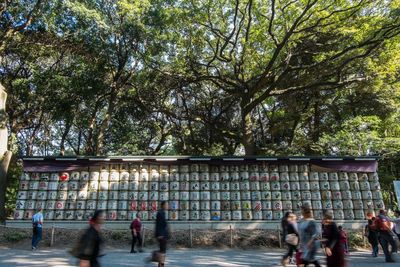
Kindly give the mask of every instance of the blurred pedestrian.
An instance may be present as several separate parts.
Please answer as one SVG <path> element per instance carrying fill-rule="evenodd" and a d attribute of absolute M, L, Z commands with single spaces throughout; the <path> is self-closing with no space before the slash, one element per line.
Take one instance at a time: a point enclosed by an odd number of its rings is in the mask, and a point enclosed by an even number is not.
<path fill-rule="evenodd" d="M 396 218 L 390 220 L 395 224 L 394 228 L 394 231 L 396 235 L 400 242 L 400 210 L 396 210 L 394 213 Z"/>
<path fill-rule="evenodd" d="M 287 230 L 288 218 L 290 214 L 290 212 L 286 212 L 282 218 L 281 220 L 281 224 L 282 234 L 281 239 L 282 243 L 285 243 L 285 238 L 287 234 Z"/>
<path fill-rule="evenodd" d="M 137 253 L 134 248 L 136 243 L 138 243 L 138 251 L 140 252 L 144 251 L 142 249 L 142 224 L 140 214 L 140 212 L 139 211 L 136 215 L 136 217 L 132 222 L 130 226 L 131 231 L 132 235 L 132 242 L 131 249 L 130 253 Z"/>
<path fill-rule="evenodd" d="M 316 255 L 319 245 L 318 238 L 319 240 L 320 233 L 318 229 L 317 224 L 314 219 L 311 209 L 307 205 L 301 209 L 303 218 L 299 224 L 298 230 L 300 239 L 300 243 L 301 261 L 304 267 L 308 266 L 309 264 L 313 264 L 317 267 L 321 266 L 317 260 Z"/>
<path fill-rule="evenodd" d="M 392 233 L 393 225 L 393 224 L 387 216 L 385 210 L 380 210 L 378 217 L 376 219 L 375 224 L 379 234 L 378 237 L 379 243 L 381 244 L 383 251 L 385 255 L 385 261 L 388 262 L 395 262 L 392 256 L 392 253 L 397 253 L 397 244 L 393 237 L 393 231 Z M 391 250 L 389 250 L 389 245 L 391 246 Z"/>
<path fill-rule="evenodd" d="M 76 257 L 80 258 L 79 265 L 81 267 L 99 267 L 101 266 L 98 260 L 99 256 L 103 256 L 103 246 L 104 242 L 101 236 L 101 227 L 104 222 L 104 211 L 100 210 L 96 210 L 91 218 L 89 222 L 90 226 L 81 237 L 75 252 Z"/>
<path fill-rule="evenodd" d="M 165 258 L 167 246 L 167 241 L 169 237 L 169 233 L 168 224 L 166 218 L 166 212 L 168 208 L 168 205 L 166 201 L 162 201 L 160 206 L 160 210 L 157 212 L 156 221 L 155 237 L 159 243 L 159 254 L 161 254 L 157 256 L 158 266 L 160 267 L 165 266 Z"/>
<path fill-rule="evenodd" d="M 340 236 L 340 243 L 345 254 L 347 254 L 349 253 L 349 249 L 348 242 L 347 233 L 343 228 L 342 226 L 338 226 L 338 228 Z"/>
<path fill-rule="evenodd" d="M 369 243 L 370 243 L 372 250 L 372 256 L 377 258 L 379 250 L 378 241 L 378 233 L 377 231 L 375 222 L 376 218 L 375 218 L 373 213 L 367 213 L 368 224 L 365 227 L 364 235 L 367 237 Z"/>
<path fill-rule="evenodd" d="M 32 227 L 33 229 L 32 242 L 31 246 L 32 250 L 36 250 L 38 246 L 39 242 L 42 238 L 43 219 L 42 208 L 39 208 L 32 218 Z"/>
<path fill-rule="evenodd" d="M 289 213 L 287 216 L 287 221 L 285 225 L 286 229 L 284 232 L 286 233 L 284 240 L 288 247 L 288 251 L 287 252 L 283 257 L 282 261 L 281 262 L 283 266 L 287 266 L 287 265 L 293 257 L 294 252 L 297 252 L 297 247 L 299 239 L 296 217 L 297 216 L 293 213 Z"/>
<path fill-rule="evenodd" d="M 333 219 L 332 215 L 329 212 L 324 215 L 323 226 L 324 224 L 323 231 L 323 237 L 325 238 L 324 243 L 324 248 L 327 258 L 327 267 L 343 267 L 347 266 L 345 259 L 345 255 L 341 241 L 341 235 L 337 226 Z"/>

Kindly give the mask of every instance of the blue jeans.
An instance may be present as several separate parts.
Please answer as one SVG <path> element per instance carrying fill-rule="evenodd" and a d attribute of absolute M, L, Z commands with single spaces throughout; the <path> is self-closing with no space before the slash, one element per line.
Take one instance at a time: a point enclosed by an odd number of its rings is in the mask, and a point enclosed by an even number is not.
<path fill-rule="evenodd" d="M 36 227 L 36 230 L 33 230 L 32 243 L 32 247 L 36 248 L 39 242 L 42 238 L 42 227 Z"/>

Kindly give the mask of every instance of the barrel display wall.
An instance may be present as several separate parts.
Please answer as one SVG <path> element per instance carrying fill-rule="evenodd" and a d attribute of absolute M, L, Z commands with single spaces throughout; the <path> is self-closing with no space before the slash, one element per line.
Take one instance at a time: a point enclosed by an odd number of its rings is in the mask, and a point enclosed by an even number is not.
<path fill-rule="evenodd" d="M 280 220 L 285 211 L 293 211 L 299 215 L 301 206 L 306 205 L 312 208 L 315 218 L 321 219 L 323 210 L 331 210 L 336 220 L 345 220 L 364 219 L 366 213 L 384 208 L 377 172 L 322 172 L 310 171 L 310 164 L 237 164 L 225 165 L 203 164 L 154 164 L 134 163 L 132 164 L 105 164 L 82 171 L 58 172 L 25 172 L 21 177 L 14 219 L 30 219 L 37 208 L 43 207 L 45 220 L 87 220 L 96 209 L 106 210 L 107 220 L 132 220 L 139 211 L 143 220 L 154 220 L 161 201 L 167 201 L 169 205 L 167 214 L 169 220 L 217 221 L 242 220 Z"/>

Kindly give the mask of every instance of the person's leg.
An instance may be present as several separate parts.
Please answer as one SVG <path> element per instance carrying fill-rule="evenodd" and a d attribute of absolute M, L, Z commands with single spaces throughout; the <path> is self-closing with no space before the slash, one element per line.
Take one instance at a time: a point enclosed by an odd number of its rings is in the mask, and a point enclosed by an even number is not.
<path fill-rule="evenodd" d="M 138 233 L 137 235 L 137 239 L 139 251 L 140 252 L 144 251 L 142 249 L 142 242 L 143 244 L 142 239 L 141 233 Z"/>
<path fill-rule="evenodd" d="M 36 241 L 36 231 L 37 230 L 33 229 L 32 238 L 32 242 L 31 243 L 32 249 L 35 249 Z"/>
<path fill-rule="evenodd" d="M 133 233 L 131 233 L 132 236 L 131 249 L 130 253 L 134 253 L 135 250 L 134 250 L 136 239 L 135 241 L 135 237 Z"/>
<path fill-rule="evenodd" d="M 42 238 L 42 228 L 40 227 L 39 226 L 37 231 L 38 231 L 37 239 L 35 248 L 36 247 L 37 247 L 39 243 L 40 240 L 41 242 Z"/>
<path fill-rule="evenodd" d="M 388 240 L 391 246 L 391 253 L 397 253 L 398 247 L 397 248 L 397 243 L 396 241 L 391 234 L 388 234 Z"/>
<path fill-rule="evenodd" d="M 391 259 L 391 254 L 388 248 L 388 239 L 387 241 L 385 233 L 380 233 L 379 240 L 379 241 L 381 245 L 385 256 L 385 260 L 388 261 L 392 260 Z"/>

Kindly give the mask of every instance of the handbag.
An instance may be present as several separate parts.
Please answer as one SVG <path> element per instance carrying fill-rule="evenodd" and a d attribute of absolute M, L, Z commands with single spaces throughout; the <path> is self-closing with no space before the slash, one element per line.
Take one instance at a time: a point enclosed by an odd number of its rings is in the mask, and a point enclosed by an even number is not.
<path fill-rule="evenodd" d="M 290 245 L 297 246 L 299 241 L 298 236 L 296 234 L 292 233 L 293 234 L 287 234 L 285 238 L 285 242 Z"/>

